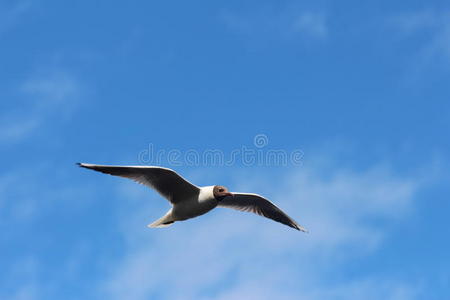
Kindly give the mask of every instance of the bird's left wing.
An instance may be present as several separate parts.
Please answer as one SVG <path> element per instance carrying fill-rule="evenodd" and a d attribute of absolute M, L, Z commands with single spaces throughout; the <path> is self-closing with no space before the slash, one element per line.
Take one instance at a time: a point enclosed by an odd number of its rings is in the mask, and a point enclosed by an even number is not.
<path fill-rule="evenodd" d="M 186 180 L 171 169 L 153 166 L 119 166 L 99 165 L 82 163 L 78 163 L 79 166 L 108 174 L 128 178 L 145 185 L 154 189 L 173 204 L 177 203 L 196 195 L 199 193 L 199 188 Z"/>
<path fill-rule="evenodd" d="M 256 194 L 238 193 L 233 193 L 233 196 L 228 196 L 223 199 L 219 201 L 218 206 L 221 207 L 231 208 L 242 211 L 251 212 L 271 219 L 301 231 L 307 232 L 307 230 L 301 226 L 294 220 L 286 214 L 274 204 L 268 200 L 261 196 Z"/>

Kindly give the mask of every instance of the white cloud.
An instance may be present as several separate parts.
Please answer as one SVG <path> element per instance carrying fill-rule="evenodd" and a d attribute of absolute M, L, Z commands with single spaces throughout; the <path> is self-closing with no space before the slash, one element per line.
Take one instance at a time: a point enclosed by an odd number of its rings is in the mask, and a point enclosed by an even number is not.
<path fill-rule="evenodd" d="M 244 284 L 222 294 L 218 299 L 222 300 L 255 299 L 267 300 L 274 299 L 290 299 L 313 300 L 331 299 L 338 300 L 358 299 L 377 300 L 381 299 L 396 300 L 409 300 L 416 299 L 418 294 L 418 288 L 404 283 L 396 282 L 387 282 L 379 278 L 360 280 L 356 280 L 337 286 L 319 286 L 309 286 L 305 284 L 299 283 L 297 292 L 288 291 L 280 289 L 278 290 L 273 288 L 274 283 L 281 287 L 285 285 L 284 280 L 274 281 L 272 277 L 267 280 L 255 280 L 250 285 Z M 287 273 L 287 275 L 295 276 L 296 275 Z"/>
<path fill-rule="evenodd" d="M 8 30 L 17 23 L 22 16 L 30 9 L 31 5 L 31 1 L 14 1 L 13 5 L 8 5 L 5 3 L 0 3 L 0 34 Z"/>
<path fill-rule="evenodd" d="M 423 39 L 423 45 L 420 50 L 421 55 L 425 63 L 435 58 L 443 58 L 448 61 L 450 61 L 450 11 L 444 11 L 424 10 L 422 11 L 418 11 L 400 14 L 390 18 L 388 23 L 399 30 L 406 37 L 414 37 L 422 35 L 426 38 Z"/>
<path fill-rule="evenodd" d="M 14 142 L 21 139 L 21 138 L 25 137 L 36 129 L 40 125 L 41 121 L 39 118 L 31 116 L 24 118 L 17 116 L 2 116 L 0 119 L 0 126 L 1 130 L 0 135 L 0 142 Z"/>
<path fill-rule="evenodd" d="M 0 116 L 0 142 L 9 143 L 13 143 L 27 137 L 45 124 L 47 119 L 54 119 L 58 120 L 65 117 L 71 113 L 75 107 L 78 99 L 83 91 L 80 82 L 67 72 L 62 70 L 54 70 L 43 74 L 36 75 L 23 82 L 18 89 L 15 98 L 18 98 L 13 108 L 9 111 L 4 112 Z"/>
<path fill-rule="evenodd" d="M 253 38 L 257 37 L 268 40 L 282 38 L 295 39 L 300 36 L 303 41 L 310 40 L 325 39 L 328 34 L 327 18 L 325 14 L 321 12 L 316 12 L 298 9 L 299 8 L 292 8 L 290 9 L 285 9 L 278 13 L 271 10 L 259 10 L 245 15 L 234 13 L 229 11 L 222 13 L 221 17 L 226 26 L 233 31 L 246 36 Z"/>
<path fill-rule="evenodd" d="M 406 34 L 413 34 L 422 29 L 427 28 L 434 27 L 437 21 L 433 12 L 428 10 L 424 11 L 420 11 L 400 14 L 391 18 L 390 21 L 392 24 L 401 30 Z"/>
<path fill-rule="evenodd" d="M 93 185 L 85 184 L 78 186 L 72 181 L 65 180 L 70 178 L 70 170 L 64 167 L 48 165 L 45 161 L 38 164 L 29 164 L 25 167 L 11 170 L 5 170 L 0 176 L 0 226 L 2 233 L 0 240 L 0 249 L 8 249 L 2 256 L 2 270 L 5 275 L 0 280 L 0 299 L 22 300 L 43 299 L 49 299 L 51 294 L 62 288 L 61 283 L 76 279 L 82 267 L 86 262 L 86 255 L 89 245 L 76 239 L 64 242 L 69 243 L 70 251 L 65 252 L 60 264 L 56 267 L 56 271 L 52 266 L 52 262 L 51 244 L 47 245 L 51 252 L 43 252 L 38 249 L 46 248 L 47 241 L 58 241 L 58 230 L 64 226 L 64 232 L 68 235 L 74 235 L 64 224 L 60 224 L 57 216 L 63 215 L 67 216 L 79 210 L 85 211 L 93 199 Z M 46 229 L 45 221 L 51 227 L 56 229 Z"/>
<path fill-rule="evenodd" d="M 144 202 L 137 201 L 131 210 L 121 206 L 122 218 L 120 224 L 126 243 L 123 259 L 111 267 L 111 273 L 101 287 L 100 293 L 114 299 L 126 299 L 138 300 L 153 297 L 164 299 L 345 299 L 414 299 L 418 291 L 413 283 L 387 277 L 375 277 L 368 273 L 363 278 L 330 280 L 329 274 L 355 259 L 376 253 L 389 231 L 392 221 L 407 216 L 414 207 L 414 199 L 423 182 L 417 178 L 397 176 L 388 166 L 378 166 L 365 171 L 336 169 L 325 176 L 313 169 L 304 169 L 274 180 L 260 174 L 251 184 L 234 185 L 235 190 L 260 192 L 272 199 L 309 230 L 311 234 L 304 234 L 261 217 L 220 208 L 211 213 L 196 219 L 176 224 L 168 229 L 153 230 L 145 228 L 145 224 L 163 214 L 168 207 L 155 195 L 150 200 L 146 190 L 131 184 L 125 184 L 124 197 L 130 197 L 129 189 Z M 247 174 L 236 179 L 236 183 L 251 176 Z"/>
<path fill-rule="evenodd" d="M 37 221 L 42 220 L 42 216 L 47 214 L 56 210 L 66 210 L 72 212 L 85 207 L 93 199 L 91 198 L 93 186 L 88 184 L 81 187 L 72 182 L 71 184 L 63 185 L 57 180 L 62 181 L 62 178 L 68 178 L 67 172 L 71 172 L 66 168 L 60 168 L 46 162 L 39 162 L 41 163 L 27 164 L 25 167 L 5 170 L 0 175 L 0 224 L 8 224 L 13 227 L 18 226 L 32 227 Z M 1 236 L 7 240 L 14 237 L 14 233 L 7 231 Z"/>
<path fill-rule="evenodd" d="M 316 38 L 324 38 L 327 36 L 328 32 L 325 15 L 321 13 L 306 12 L 301 14 L 294 20 L 293 25 L 293 30 L 298 32 L 303 33 Z"/>
<path fill-rule="evenodd" d="M 36 97 L 37 101 L 45 106 L 59 104 L 67 105 L 67 101 L 78 94 L 80 90 L 79 84 L 69 73 L 59 70 L 43 76 L 37 76 L 26 81 L 21 88 L 25 94 Z"/>
<path fill-rule="evenodd" d="M 3 299 L 20 300 L 32 300 L 40 298 L 40 294 L 39 289 L 37 285 L 38 280 L 37 276 L 37 272 L 39 268 L 39 264 L 37 260 L 33 257 L 22 257 L 21 260 L 15 262 L 11 268 L 8 273 L 9 275 L 6 282 L 2 283 L 4 284 L 3 289 L 0 293 L 0 297 Z"/>

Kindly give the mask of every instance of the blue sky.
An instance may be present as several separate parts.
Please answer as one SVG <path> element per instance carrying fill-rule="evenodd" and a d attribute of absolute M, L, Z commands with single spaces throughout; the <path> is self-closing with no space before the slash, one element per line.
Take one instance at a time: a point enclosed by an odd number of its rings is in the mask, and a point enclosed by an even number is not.
<path fill-rule="evenodd" d="M 107 1 L 78 1 L 73 3 L 41 0 L 0 1 L 0 150 L 2 167 L 0 173 L 0 298 L 17 300 L 40 299 L 341 299 L 445 299 L 450 297 L 449 186 L 450 130 L 450 4 L 446 1 L 195 1 L 130 1 L 126 5 Z M 257 216 L 221 209 L 191 221 L 178 223 L 166 229 L 150 229 L 145 226 L 163 215 L 170 206 L 154 192 L 134 183 L 77 168 L 75 162 L 114 164 L 143 164 L 141 153 L 149 149 L 164 151 L 162 165 L 170 167 L 198 185 L 223 184 L 236 191 L 263 193 L 311 231 L 307 235 Z M 285 154 L 301 153 L 301 162 L 247 164 L 238 156 L 231 164 L 187 163 L 186 152 L 196 153 L 201 157 L 211 149 L 226 157 L 244 148 L 265 154 L 275 150 Z M 254 144 L 256 136 L 265 138 L 262 147 Z M 167 155 L 172 150 L 181 155 L 175 161 Z"/>

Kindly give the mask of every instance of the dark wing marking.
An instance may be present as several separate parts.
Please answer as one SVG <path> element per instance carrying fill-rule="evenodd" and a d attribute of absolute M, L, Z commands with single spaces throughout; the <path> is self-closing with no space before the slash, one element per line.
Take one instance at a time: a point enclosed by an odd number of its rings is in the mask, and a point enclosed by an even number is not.
<path fill-rule="evenodd" d="M 170 169 L 153 166 L 113 166 L 78 163 L 79 166 L 89 169 L 112 175 L 119 176 L 131 179 L 141 184 L 143 184 L 156 190 L 161 195 L 174 204 L 199 194 L 199 188 L 183 178 L 174 171 Z"/>
<path fill-rule="evenodd" d="M 307 232 L 307 230 L 301 226 L 270 201 L 257 194 L 233 193 L 235 197 L 228 196 L 223 199 L 219 201 L 218 206 L 222 207 L 231 208 L 242 211 L 251 212 L 271 219 L 301 231 Z"/>

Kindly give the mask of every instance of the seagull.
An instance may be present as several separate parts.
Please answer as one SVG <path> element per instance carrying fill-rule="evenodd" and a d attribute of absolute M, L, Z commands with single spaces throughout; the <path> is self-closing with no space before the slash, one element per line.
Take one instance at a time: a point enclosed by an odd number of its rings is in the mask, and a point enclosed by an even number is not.
<path fill-rule="evenodd" d="M 265 198 L 257 194 L 245 193 L 230 193 L 226 187 L 219 185 L 199 187 L 189 182 L 179 175 L 173 170 L 167 168 L 155 166 L 119 166 L 101 165 L 82 163 L 76 163 L 81 167 L 116 176 L 128 178 L 136 182 L 147 186 L 155 190 L 172 204 L 172 208 L 162 217 L 154 222 L 148 225 L 148 227 L 157 228 L 166 227 L 171 225 L 177 221 L 182 221 L 202 215 L 217 207 L 222 207 L 235 209 L 241 211 L 251 212 L 268 218 L 291 227 L 300 231 L 307 232 L 307 230 L 301 226 L 286 214 L 274 204 Z"/>

